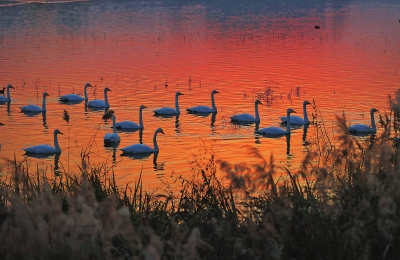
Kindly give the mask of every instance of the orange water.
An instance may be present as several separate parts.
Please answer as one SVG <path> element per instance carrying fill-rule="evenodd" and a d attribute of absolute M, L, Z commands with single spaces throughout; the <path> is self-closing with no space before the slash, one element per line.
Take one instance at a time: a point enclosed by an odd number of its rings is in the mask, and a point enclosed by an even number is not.
<path fill-rule="evenodd" d="M 146 185 L 157 188 L 161 179 L 174 173 L 190 177 L 190 162 L 201 158 L 205 147 L 213 148 L 216 160 L 227 160 L 231 162 L 256 161 L 246 148 L 255 146 L 266 159 L 273 154 L 277 164 L 296 170 L 308 147 L 303 145 L 303 128 L 293 130 L 288 151 L 285 137 L 274 139 L 259 137 L 254 134 L 254 126 L 237 127 L 231 124 L 228 118 L 236 113 L 254 113 L 254 99 L 268 89 L 274 90 L 269 101 L 263 100 L 264 106 L 260 106 L 261 127 L 272 125 L 279 126 L 279 116 L 284 115 L 287 108 L 292 106 L 301 116 L 303 100 L 315 101 L 325 120 L 326 126 L 335 131 L 335 116 L 344 113 L 351 123 L 369 122 L 369 108 L 374 107 L 382 113 L 388 111 L 387 96 L 399 88 L 400 58 L 398 3 L 392 2 L 377 3 L 357 2 L 343 5 L 320 3 L 296 4 L 297 1 L 288 1 L 281 5 L 262 1 L 251 1 L 245 6 L 228 2 L 195 4 L 177 1 L 157 2 L 117 1 L 91 1 L 50 4 L 31 4 L 5 5 L 0 8 L 0 85 L 12 84 L 16 89 L 11 91 L 12 101 L 9 108 L 5 105 L 0 106 L 1 137 L 0 142 L 1 172 L 7 172 L 7 164 L 4 159 L 24 159 L 21 148 L 42 143 L 53 144 L 53 131 L 56 127 L 65 134 L 58 137 L 62 150 L 60 164 L 72 172 L 77 171 L 82 150 L 89 149 L 91 163 L 106 163 L 113 169 L 119 181 L 134 182 L 142 170 Z M 121 150 L 103 147 L 103 136 L 110 131 L 110 122 L 105 123 L 101 118 L 104 111 L 86 111 L 84 104 L 68 105 L 58 103 L 58 96 L 72 92 L 82 94 L 85 82 L 89 82 L 95 87 L 89 91 L 89 100 L 103 97 L 103 87 L 110 87 L 109 101 L 118 121 L 127 120 L 138 122 L 138 109 L 141 104 L 148 106 L 143 113 L 145 127 L 141 141 L 152 146 L 153 131 L 161 126 L 166 134 L 157 136 L 160 152 L 155 162 L 153 156 L 139 160 L 120 156 Z M 214 88 L 220 92 L 215 96 L 218 112 L 214 123 L 211 116 L 202 117 L 186 114 L 185 108 L 197 105 L 210 105 L 210 93 Z M 154 117 L 152 110 L 165 106 L 174 106 L 174 97 L 176 90 L 185 94 L 180 97 L 181 114 L 179 120 Z M 43 91 L 49 92 L 45 125 L 41 115 L 29 117 L 20 112 L 19 107 L 29 103 L 40 104 Z M 139 142 L 139 132 L 122 133 L 119 148 Z M 52 157 L 45 159 L 29 158 L 31 165 L 49 169 L 54 164 Z M 70 124 L 62 120 L 63 110 L 67 110 L 70 116 Z M 309 140 L 316 136 L 311 127 L 306 135 Z M 314 111 L 308 106 L 309 117 Z M 14 4 L 20 1 L 9 1 Z"/>

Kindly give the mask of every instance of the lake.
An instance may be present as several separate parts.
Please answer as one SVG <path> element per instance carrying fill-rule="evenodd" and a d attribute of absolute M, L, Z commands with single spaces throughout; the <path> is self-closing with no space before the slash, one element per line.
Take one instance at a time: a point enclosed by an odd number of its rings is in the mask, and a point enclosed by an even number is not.
<path fill-rule="evenodd" d="M 315 127 L 310 126 L 305 137 L 302 126 L 292 130 L 289 146 L 285 137 L 268 138 L 255 134 L 255 125 L 244 126 L 232 124 L 229 117 L 237 113 L 254 113 L 254 102 L 258 97 L 264 105 L 259 105 L 260 127 L 280 126 L 280 118 L 290 106 L 301 117 L 303 101 L 314 102 L 333 141 L 338 133 L 335 116 L 345 114 L 349 124 L 370 123 L 369 112 L 372 107 L 379 110 L 374 117 L 389 111 L 387 100 L 399 88 L 400 70 L 400 3 L 396 1 L 245 1 L 119 1 L 0 1 L 0 89 L 12 83 L 11 96 L 12 102 L 0 105 L 0 145 L 0 172 L 4 174 L 9 168 L 8 160 L 26 160 L 35 173 L 37 167 L 51 174 L 54 167 L 54 157 L 46 158 L 25 157 L 22 148 L 42 143 L 53 144 L 53 131 L 57 128 L 65 135 L 58 135 L 62 152 L 58 164 L 69 172 L 77 172 L 82 152 L 88 153 L 92 164 L 104 163 L 114 171 L 118 182 L 135 182 L 141 171 L 145 187 L 157 188 L 163 179 L 173 174 L 191 178 L 191 162 L 199 161 L 213 150 L 216 160 L 254 163 L 258 161 L 248 150 L 254 148 L 268 160 L 272 153 L 276 164 L 295 171 L 317 137 Z M 111 132 L 112 122 L 101 120 L 105 110 L 92 110 L 83 104 L 64 104 L 59 102 L 59 96 L 71 93 L 83 94 L 83 87 L 88 82 L 94 87 L 88 89 L 88 100 L 103 99 L 103 88 L 109 87 L 108 99 L 118 121 L 129 120 L 138 122 L 140 105 L 147 106 L 143 111 L 144 131 L 120 132 L 121 142 L 117 148 L 103 147 L 104 134 Z M 160 126 L 166 135 L 158 134 L 159 155 L 139 159 L 122 156 L 120 148 L 140 142 L 153 146 L 153 132 Z M 217 90 L 215 101 L 218 112 L 215 116 L 198 116 L 186 113 L 186 108 L 199 105 L 211 106 L 210 96 L 211 90 Z M 183 93 L 179 98 L 181 113 L 179 118 L 154 117 L 153 110 L 166 106 L 174 107 L 176 91 Z M 46 114 L 28 115 L 21 113 L 20 107 L 29 104 L 41 105 L 43 91 L 48 93 Z M 65 109 L 71 118 L 69 123 L 62 119 Z M 310 119 L 315 111 L 310 104 L 307 108 Z"/>

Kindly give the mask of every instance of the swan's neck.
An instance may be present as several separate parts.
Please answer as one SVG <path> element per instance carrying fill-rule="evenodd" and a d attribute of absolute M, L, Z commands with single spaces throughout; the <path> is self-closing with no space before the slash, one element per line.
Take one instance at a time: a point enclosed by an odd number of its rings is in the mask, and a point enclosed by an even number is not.
<path fill-rule="evenodd" d="M 7 88 L 7 97 L 8 101 L 11 101 L 10 90 L 10 88 Z M 4 89 L 3 88 L 3 90 L 4 90 Z"/>
<path fill-rule="evenodd" d="M 180 113 L 178 112 L 180 112 L 179 108 L 179 104 L 178 99 L 179 95 L 176 95 L 175 100 L 175 106 L 176 112 Z"/>
<path fill-rule="evenodd" d="M 106 106 L 108 107 L 109 106 L 107 92 L 105 89 L 104 93 L 104 97 Z"/>
<path fill-rule="evenodd" d="M 153 138 L 153 142 L 154 148 L 152 149 L 156 152 L 160 151 L 159 150 L 157 143 L 157 138 L 156 140 L 157 134 L 159 132 L 155 132 Z"/>
<path fill-rule="evenodd" d="M 212 111 L 214 112 L 218 112 L 217 111 L 215 104 L 214 98 L 214 94 L 215 93 L 211 94 Z"/>
<path fill-rule="evenodd" d="M 61 149 L 58 142 L 58 137 L 56 131 L 54 134 L 54 147 L 56 151 L 57 152 L 61 152 Z"/>
<path fill-rule="evenodd" d="M 84 95 L 85 101 L 88 101 L 87 88 L 87 86 L 85 86 L 84 89 Z"/>
<path fill-rule="evenodd" d="M 372 111 L 371 114 L 371 130 L 376 131 L 376 125 L 374 117 L 374 113 Z"/>
<path fill-rule="evenodd" d="M 116 120 L 115 115 L 112 119 L 113 123 L 113 133 L 117 133 L 116 124 Z"/>
<path fill-rule="evenodd" d="M 304 104 L 303 107 L 304 123 L 308 124 L 309 123 L 309 119 L 308 118 L 306 104 Z"/>
<path fill-rule="evenodd" d="M 43 95 L 42 107 L 42 111 L 46 111 L 46 95 Z"/>
<path fill-rule="evenodd" d="M 290 112 L 287 112 L 287 124 L 286 133 L 290 133 L 290 120 L 291 122 L 290 117 Z"/>
<path fill-rule="evenodd" d="M 259 105 L 258 101 L 255 105 L 255 117 L 257 121 L 261 121 L 260 120 L 258 108 L 258 103 Z"/>
<path fill-rule="evenodd" d="M 143 123 L 142 110 L 144 109 L 140 108 L 139 113 L 139 125 L 143 130 L 144 126 Z"/>

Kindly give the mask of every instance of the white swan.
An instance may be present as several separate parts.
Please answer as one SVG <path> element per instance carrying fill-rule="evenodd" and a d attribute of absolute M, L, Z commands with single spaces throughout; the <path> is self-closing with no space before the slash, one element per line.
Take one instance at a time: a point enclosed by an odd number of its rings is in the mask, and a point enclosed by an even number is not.
<path fill-rule="evenodd" d="M 139 124 L 136 123 L 131 121 L 126 120 L 121 122 L 119 122 L 115 124 L 117 129 L 144 129 L 143 121 L 142 116 L 142 110 L 147 107 L 143 105 L 141 105 L 139 109 Z"/>
<path fill-rule="evenodd" d="M 86 83 L 84 87 L 84 97 L 81 96 L 76 94 L 67 94 L 59 97 L 59 100 L 63 102 L 70 102 L 85 101 L 83 100 L 88 101 L 87 88 L 90 87 L 90 88 L 92 87 L 90 83 Z"/>
<path fill-rule="evenodd" d="M 287 110 L 287 118 L 288 118 L 286 130 L 283 129 L 279 127 L 269 127 L 260 129 L 255 132 L 258 134 L 275 136 L 290 134 L 290 129 L 291 119 L 290 114 L 292 113 L 296 113 L 295 111 L 290 108 L 288 109 Z"/>
<path fill-rule="evenodd" d="M 139 154 L 144 153 L 148 154 L 157 152 L 159 151 L 159 147 L 158 147 L 156 138 L 158 133 L 160 133 L 164 134 L 163 130 L 162 128 L 158 128 L 154 133 L 153 139 L 153 143 L 154 147 L 152 148 L 146 145 L 142 144 L 134 144 L 120 149 L 123 151 L 123 155 L 126 154 Z"/>
<path fill-rule="evenodd" d="M 46 97 L 50 95 L 46 92 L 44 92 L 43 95 L 42 103 L 42 107 L 40 107 L 36 105 L 31 104 L 26 106 L 20 107 L 21 108 L 21 112 L 42 112 L 46 111 Z"/>
<path fill-rule="evenodd" d="M 206 106 L 197 106 L 190 108 L 189 108 L 186 110 L 190 113 L 217 113 L 217 109 L 215 105 L 214 98 L 214 94 L 219 93 L 217 90 L 213 90 L 211 93 L 211 102 L 212 106 L 211 108 Z"/>
<path fill-rule="evenodd" d="M 105 88 L 104 89 L 104 100 L 92 100 L 87 102 L 87 106 L 89 107 L 98 108 L 106 108 L 110 107 L 109 103 L 108 102 L 107 91 L 112 91 L 107 87 Z"/>
<path fill-rule="evenodd" d="M 116 128 L 116 124 L 115 123 L 116 119 L 115 115 L 112 115 L 113 129 L 113 133 L 106 133 L 106 135 L 104 137 L 104 143 L 107 144 L 115 144 L 120 142 L 120 137 L 117 132 Z"/>
<path fill-rule="evenodd" d="M 259 113 L 258 109 L 258 105 L 260 104 L 262 105 L 261 101 L 260 100 L 256 100 L 255 103 L 255 116 L 245 113 L 235 115 L 230 117 L 232 122 L 237 123 L 259 123 L 260 121 Z"/>
<path fill-rule="evenodd" d="M 309 123 L 309 119 L 308 118 L 306 106 L 312 103 L 305 101 L 303 103 L 303 112 L 304 118 L 302 118 L 299 116 L 291 116 L 290 118 L 292 126 L 293 125 L 304 125 Z M 282 123 L 287 123 L 287 117 L 285 116 L 280 117 Z"/>
<path fill-rule="evenodd" d="M 15 89 L 10 83 L 9 86 L 8 84 L 6 88 L 7 90 L 7 97 L 1 96 L 0 97 L 0 102 L 3 103 L 7 102 L 11 102 L 10 89 L 10 88 Z"/>
<path fill-rule="evenodd" d="M 179 107 L 178 98 L 181 94 L 182 95 L 184 94 L 180 92 L 176 92 L 175 99 L 175 109 L 169 107 L 165 107 L 154 110 L 152 111 L 154 112 L 156 116 L 160 116 L 164 115 L 165 116 L 170 116 L 179 115 L 180 113 Z"/>
<path fill-rule="evenodd" d="M 367 126 L 369 125 L 361 124 L 356 124 L 349 127 L 349 132 L 352 134 L 359 134 L 376 133 L 376 131 L 377 131 L 374 117 L 374 113 L 378 111 L 377 109 L 373 108 L 372 107 L 370 111 L 371 121 L 371 127 Z"/>
<path fill-rule="evenodd" d="M 61 149 L 58 143 L 58 140 L 57 135 L 59 134 L 63 134 L 57 129 L 55 129 L 54 132 L 54 147 L 50 146 L 51 145 L 44 144 L 33 146 L 26 148 L 22 148 L 26 153 L 27 155 L 31 154 L 35 155 L 36 154 L 48 154 L 48 155 L 56 153 L 61 153 Z"/>

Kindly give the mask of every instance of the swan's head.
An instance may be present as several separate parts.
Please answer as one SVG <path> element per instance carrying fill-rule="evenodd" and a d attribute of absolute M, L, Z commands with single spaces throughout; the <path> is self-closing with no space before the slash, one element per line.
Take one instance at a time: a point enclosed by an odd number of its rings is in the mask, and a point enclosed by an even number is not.
<path fill-rule="evenodd" d="M 104 87 L 104 92 L 111 91 L 111 88 L 110 90 L 107 86 L 105 89 Z"/>
<path fill-rule="evenodd" d="M 213 95 L 217 93 L 220 93 L 216 90 L 214 90 L 210 93 Z"/>
<path fill-rule="evenodd" d="M 372 114 L 376 112 L 378 112 L 378 110 L 374 108 L 371 108 L 370 113 Z"/>
<path fill-rule="evenodd" d="M 86 83 L 84 87 L 85 88 L 89 87 L 92 88 L 91 84 L 90 83 Z"/>
<path fill-rule="evenodd" d="M 184 95 L 184 94 L 180 92 L 176 92 L 176 96 Z"/>
<path fill-rule="evenodd" d="M 7 90 L 11 88 L 14 89 L 16 89 L 10 84 L 8 85 L 7 86 Z M 5 89 L 4 87 L 3 90 Z"/>
<path fill-rule="evenodd" d="M 306 101 L 303 102 L 303 105 L 307 105 L 312 104 L 310 102 L 306 100 Z"/>
<path fill-rule="evenodd" d="M 292 113 L 296 113 L 297 112 L 292 109 L 290 107 L 287 111 L 287 113 L 290 113 L 288 114 Z"/>
<path fill-rule="evenodd" d="M 157 129 L 156 129 L 155 133 L 158 134 L 156 133 L 161 133 L 165 135 L 162 128 L 161 127 Z"/>
<path fill-rule="evenodd" d="M 256 105 L 260 104 L 263 105 L 261 101 L 257 99 L 255 102 Z"/>
<path fill-rule="evenodd" d="M 63 135 L 63 133 L 57 129 L 55 129 L 54 132 L 54 134 L 59 134 Z"/>
<path fill-rule="evenodd" d="M 140 106 L 140 110 L 141 110 L 148 107 L 145 107 L 147 106 L 142 105 Z"/>
<path fill-rule="evenodd" d="M 43 95 L 43 97 L 49 96 L 50 95 L 46 92 L 44 92 Z"/>

